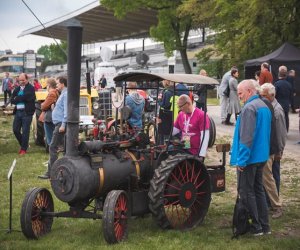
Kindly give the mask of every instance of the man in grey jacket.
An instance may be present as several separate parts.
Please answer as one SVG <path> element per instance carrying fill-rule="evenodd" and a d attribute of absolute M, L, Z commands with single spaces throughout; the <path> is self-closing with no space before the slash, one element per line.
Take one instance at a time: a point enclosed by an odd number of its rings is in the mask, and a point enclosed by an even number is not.
<path fill-rule="evenodd" d="M 279 162 L 282 156 L 283 151 L 285 146 L 287 134 L 285 122 L 285 115 L 283 109 L 276 99 L 275 96 L 276 93 L 274 85 L 270 83 L 266 83 L 261 86 L 260 95 L 270 101 L 274 109 L 275 127 L 274 125 L 275 130 L 276 142 L 273 148 L 273 152 L 270 153 L 269 159 L 265 165 L 263 171 L 263 184 L 269 198 L 271 206 L 274 211 L 272 218 L 278 218 L 282 216 L 282 201 L 279 196 L 279 193 L 276 186 L 276 183 L 273 177 L 272 166 L 275 160 Z"/>

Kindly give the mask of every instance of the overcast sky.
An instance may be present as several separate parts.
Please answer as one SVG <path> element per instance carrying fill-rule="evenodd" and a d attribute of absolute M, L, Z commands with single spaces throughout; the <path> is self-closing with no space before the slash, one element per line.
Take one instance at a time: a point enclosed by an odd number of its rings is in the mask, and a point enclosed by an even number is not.
<path fill-rule="evenodd" d="M 0 0 L 0 50 L 11 49 L 14 53 L 19 52 L 24 52 L 28 49 L 32 49 L 36 51 L 41 46 L 46 44 L 55 43 L 52 39 L 34 35 L 28 35 L 23 37 L 17 38 L 21 33 L 23 31 L 38 25 L 40 24 L 24 4 L 21 0 Z M 26 3 L 43 23 L 61 16 L 95 1 L 96 0 L 24 0 Z"/>

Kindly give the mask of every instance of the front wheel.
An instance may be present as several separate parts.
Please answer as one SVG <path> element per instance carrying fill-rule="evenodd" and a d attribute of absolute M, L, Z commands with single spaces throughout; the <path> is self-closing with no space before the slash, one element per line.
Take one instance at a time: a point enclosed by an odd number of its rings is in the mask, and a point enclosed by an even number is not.
<path fill-rule="evenodd" d="M 28 191 L 24 199 L 22 206 L 20 218 L 21 226 L 23 234 L 29 239 L 37 239 L 42 236 L 50 232 L 52 225 L 53 221 L 53 217 L 49 216 L 43 214 L 43 212 L 54 212 L 54 206 L 52 196 L 48 190 L 44 188 L 34 188 Z"/>
<path fill-rule="evenodd" d="M 130 215 L 129 204 L 128 196 L 125 191 L 121 190 L 114 190 L 109 192 L 106 198 L 104 203 L 103 214 L 103 231 L 105 240 L 110 244 L 114 244 L 124 240 L 127 236 L 128 232 L 128 219 Z"/>

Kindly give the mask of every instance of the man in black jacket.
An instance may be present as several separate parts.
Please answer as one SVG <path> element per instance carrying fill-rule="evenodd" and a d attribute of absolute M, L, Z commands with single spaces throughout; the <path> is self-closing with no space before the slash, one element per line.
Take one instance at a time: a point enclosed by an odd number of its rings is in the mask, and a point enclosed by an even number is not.
<path fill-rule="evenodd" d="M 35 111 L 35 99 L 36 99 L 34 87 L 28 82 L 28 77 L 25 73 L 21 73 L 19 77 L 20 86 L 16 88 L 13 92 L 11 99 L 11 103 L 15 105 L 14 113 L 13 130 L 14 134 L 20 145 L 19 155 L 22 155 L 26 154 L 28 146 L 30 130 L 30 126 L 32 119 L 32 117 Z"/>
<path fill-rule="evenodd" d="M 287 76 L 287 72 L 286 69 L 281 67 L 280 69 L 279 67 L 279 72 L 278 74 L 279 80 L 275 82 L 274 87 L 275 85 L 276 93 L 276 97 L 275 97 L 279 103 L 282 107 L 284 111 L 285 115 L 286 125 L 287 133 L 289 130 L 289 111 L 290 101 L 292 97 L 293 93 L 291 83 L 286 80 Z"/>

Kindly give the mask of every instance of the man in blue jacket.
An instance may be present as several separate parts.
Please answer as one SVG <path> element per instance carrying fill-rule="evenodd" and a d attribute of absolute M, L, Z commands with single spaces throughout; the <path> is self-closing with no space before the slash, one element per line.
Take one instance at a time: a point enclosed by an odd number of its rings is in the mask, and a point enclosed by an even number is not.
<path fill-rule="evenodd" d="M 241 199 L 248 209 L 252 220 L 251 227 L 251 233 L 256 236 L 266 234 L 270 234 L 270 230 L 268 218 L 268 211 L 262 179 L 263 171 L 264 166 L 269 157 L 270 147 L 270 138 L 272 115 L 270 110 L 266 104 L 260 99 L 253 83 L 251 80 L 243 80 L 238 86 L 238 94 L 240 99 L 245 104 L 237 121 L 234 134 L 230 163 L 230 164 L 237 167 L 239 178 L 239 192 Z"/>

